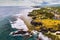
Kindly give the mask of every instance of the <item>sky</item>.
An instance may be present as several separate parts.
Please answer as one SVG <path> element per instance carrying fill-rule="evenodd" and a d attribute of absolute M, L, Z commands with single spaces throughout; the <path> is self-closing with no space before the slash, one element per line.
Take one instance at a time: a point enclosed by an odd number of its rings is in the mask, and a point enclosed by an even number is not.
<path fill-rule="evenodd" d="M 34 6 L 41 5 L 39 6 L 44 5 L 49 5 L 60 4 L 60 0 L 0 0 L 0 6 Z"/>

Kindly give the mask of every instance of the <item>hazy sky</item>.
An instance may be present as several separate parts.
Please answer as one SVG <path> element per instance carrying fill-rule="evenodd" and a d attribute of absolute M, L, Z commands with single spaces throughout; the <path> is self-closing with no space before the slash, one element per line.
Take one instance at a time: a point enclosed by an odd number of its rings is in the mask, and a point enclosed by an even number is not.
<path fill-rule="evenodd" d="M 51 5 L 56 4 L 60 4 L 60 0 L 0 0 L 0 6 L 29 6 L 42 5 Z"/>

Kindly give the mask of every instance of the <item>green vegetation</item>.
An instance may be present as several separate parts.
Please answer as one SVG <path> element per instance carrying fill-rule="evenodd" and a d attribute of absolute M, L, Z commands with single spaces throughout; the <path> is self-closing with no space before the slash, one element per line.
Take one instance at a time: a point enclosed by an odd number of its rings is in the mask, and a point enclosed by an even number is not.
<path fill-rule="evenodd" d="M 52 33 L 53 32 L 53 33 L 56 32 L 57 30 L 60 30 L 60 20 L 58 20 L 58 17 L 60 17 L 60 7 L 45 7 L 45 8 L 41 8 L 37 10 L 33 10 L 32 12 L 29 12 L 29 14 L 28 14 L 29 17 L 32 17 L 31 25 L 32 24 L 32 29 L 35 29 L 39 31 L 45 32 L 45 33 L 49 31 Z M 52 38 L 52 40 L 60 40 L 57 36 L 49 33 L 49 34 L 44 34 L 50 38 Z M 57 15 L 57 16 L 56 15 Z M 55 19 L 56 18 L 56 19 Z M 60 18 L 59 18 L 60 19 Z"/>
<path fill-rule="evenodd" d="M 58 15 L 59 16 L 57 13 L 60 8 L 59 9 L 51 7 L 52 8 L 46 7 L 48 8 L 41 8 L 37 10 L 33 10 L 32 12 L 29 12 L 28 16 L 32 17 L 33 21 L 32 19 L 31 24 L 35 27 L 36 27 L 40 28 L 44 26 L 45 27 L 48 29 L 54 29 L 56 32 L 56 30 L 60 30 L 59 28 L 60 28 L 58 24 L 60 24 L 60 21 L 56 19 L 53 18 L 57 16 L 54 15 Z"/>
<path fill-rule="evenodd" d="M 45 34 L 45 36 L 47 36 L 53 40 L 60 40 L 59 37 L 50 33 L 49 34 Z"/>
<path fill-rule="evenodd" d="M 42 9 L 34 10 L 31 12 L 30 11 L 28 16 L 39 18 L 41 19 L 42 18 L 48 18 L 53 19 L 54 15 L 53 13 L 49 12 L 51 10 L 44 8 L 40 8 Z"/>

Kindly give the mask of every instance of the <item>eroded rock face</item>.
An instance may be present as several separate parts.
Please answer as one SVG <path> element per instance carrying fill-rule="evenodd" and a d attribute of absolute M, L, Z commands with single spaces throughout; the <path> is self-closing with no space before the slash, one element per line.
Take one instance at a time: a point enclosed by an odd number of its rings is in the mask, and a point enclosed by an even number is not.
<path fill-rule="evenodd" d="M 40 22 L 36 22 L 33 20 L 32 19 L 31 24 L 35 26 L 39 25 L 41 26 L 44 25 Z"/>

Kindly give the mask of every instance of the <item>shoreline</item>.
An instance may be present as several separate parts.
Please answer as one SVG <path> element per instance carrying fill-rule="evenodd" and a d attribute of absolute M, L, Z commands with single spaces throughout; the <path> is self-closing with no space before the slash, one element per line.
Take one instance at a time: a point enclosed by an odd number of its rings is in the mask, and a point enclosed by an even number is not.
<path fill-rule="evenodd" d="M 29 30 L 30 30 L 32 26 L 30 22 L 32 21 L 32 18 L 28 16 L 29 12 L 33 11 L 31 10 L 36 10 L 41 8 L 33 8 L 31 9 L 26 9 L 21 12 L 22 13 L 17 14 L 17 16 L 21 16 L 18 14 L 22 14 L 21 17 L 21 18 L 27 26 Z"/>

